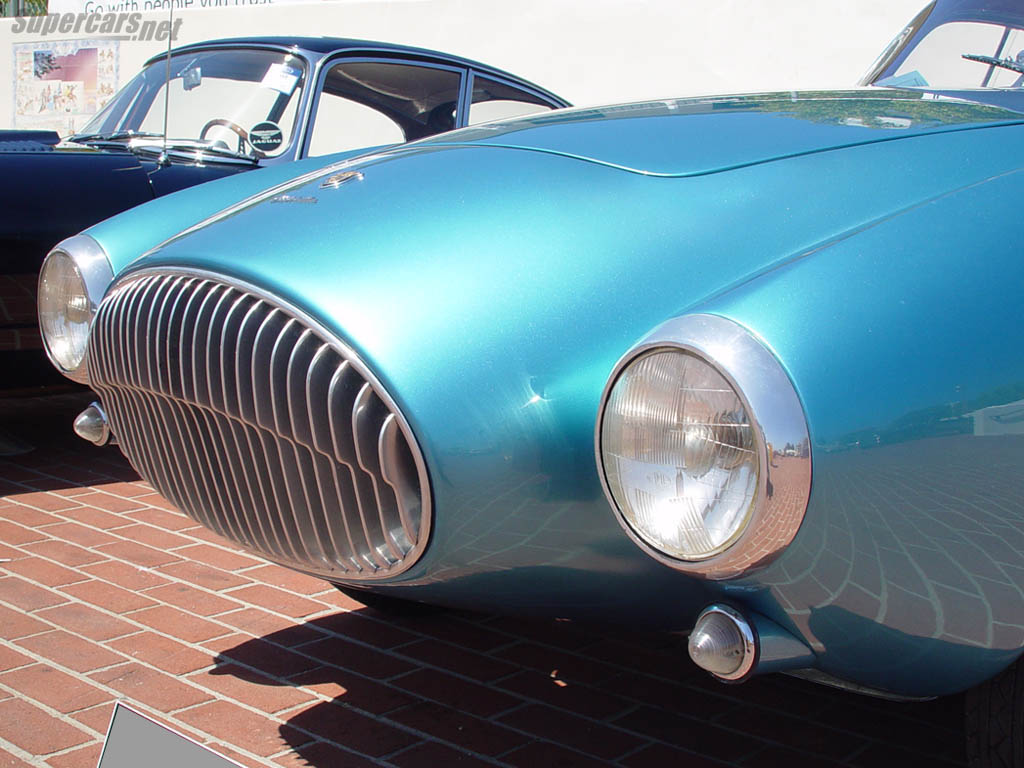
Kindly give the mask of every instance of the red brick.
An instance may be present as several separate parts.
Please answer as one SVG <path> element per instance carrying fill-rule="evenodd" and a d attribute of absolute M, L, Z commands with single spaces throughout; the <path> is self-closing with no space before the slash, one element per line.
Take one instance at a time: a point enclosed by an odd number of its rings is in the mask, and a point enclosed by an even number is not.
<path fill-rule="evenodd" d="M 14 495 L 9 496 L 8 499 L 14 502 L 26 505 L 49 512 L 67 510 L 80 506 L 77 501 L 54 494 L 46 492 L 33 492 Z"/>
<path fill-rule="evenodd" d="M 476 717 L 471 714 L 430 702 L 422 702 L 393 713 L 388 717 L 407 726 L 432 735 L 439 739 L 455 743 L 468 750 L 490 756 L 499 755 L 524 744 L 530 738 L 497 724 Z"/>
<path fill-rule="evenodd" d="M 30 764 L 10 753 L 0 749 L 0 768 L 31 768 Z"/>
<path fill-rule="evenodd" d="M 433 768 L 437 766 L 460 766 L 467 768 L 489 766 L 493 764 L 443 744 L 428 741 L 422 743 L 389 758 L 387 762 L 392 763 L 400 768 Z M 541 768 L 538 764 L 530 768 Z"/>
<path fill-rule="evenodd" d="M 357 671 L 365 676 L 377 679 L 383 679 L 411 671 L 415 667 L 407 661 L 384 652 L 346 641 L 339 638 L 330 637 L 304 646 L 300 651 L 328 664 Z"/>
<path fill-rule="evenodd" d="M 471 622 L 456 620 L 448 613 L 438 613 L 438 614 L 419 617 L 410 625 L 418 634 L 453 643 L 467 649 L 483 652 L 487 652 L 510 643 L 511 639 L 505 634 L 492 631 Z"/>
<path fill-rule="evenodd" d="M 152 568 L 182 559 L 179 555 L 168 553 L 131 541 L 117 541 L 117 542 L 96 548 L 108 556 L 128 561 L 144 567 Z"/>
<path fill-rule="evenodd" d="M 108 642 L 108 646 L 126 655 L 172 674 L 181 675 L 196 671 L 213 663 L 213 655 L 193 648 L 161 635 L 149 631 Z"/>
<path fill-rule="evenodd" d="M 48 540 L 26 546 L 26 549 L 37 555 L 60 562 L 67 566 L 76 567 L 109 559 L 106 555 L 91 551 L 62 541 Z"/>
<path fill-rule="evenodd" d="M 303 595 L 314 595 L 333 588 L 329 583 L 321 579 L 279 566 L 270 564 L 245 571 L 245 577 Z"/>
<path fill-rule="evenodd" d="M 124 498 L 135 498 L 141 496 L 149 495 L 153 493 L 152 489 L 144 483 L 136 482 L 116 482 L 96 486 L 96 490 L 111 495 Z"/>
<path fill-rule="evenodd" d="M 108 640 L 138 631 L 136 627 L 120 619 L 110 616 L 83 604 L 70 603 L 66 605 L 40 611 L 37 615 L 76 634 L 95 640 Z"/>
<path fill-rule="evenodd" d="M 373 714 L 382 715 L 417 702 L 419 699 L 390 686 L 339 670 L 333 667 L 319 667 L 314 669 L 294 675 L 288 678 L 289 683 L 331 698 L 342 704 L 350 703 L 360 709 Z"/>
<path fill-rule="evenodd" d="M 497 659 L 460 648 L 456 646 L 432 640 L 425 640 L 402 647 L 401 653 L 437 666 L 449 669 L 482 682 L 489 682 L 517 671 L 516 667 Z"/>
<path fill-rule="evenodd" d="M 95 768 L 98 762 L 103 749 L 102 741 L 47 759 L 47 765 L 53 768 Z"/>
<path fill-rule="evenodd" d="M 229 571 L 235 571 L 264 563 L 254 558 L 207 544 L 198 544 L 193 546 L 177 550 L 176 554 L 181 557 L 202 562 L 213 567 Z"/>
<path fill-rule="evenodd" d="M 104 530 L 111 530 L 128 525 L 131 521 L 118 515 L 92 507 L 84 506 L 65 514 L 77 522 Z"/>
<path fill-rule="evenodd" d="M 575 682 L 567 682 L 558 675 L 545 674 L 535 671 L 523 671 L 496 684 L 501 688 L 551 705 L 561 709 L 597 719 L 603 719 L 625 711 L 635 705 L 628 700 Z M 676 696 L 680 698 L 686 695 L 679 687 L 675 686 Z"/>
<path fill-rule="evenodd" d="M 281 617 L 256 608 L 244 608 L 240 610 L 218 616 L 218 621 L 232 626 L 251 635 L 263 637 L 279 645 L 291 647 L 324 638 L 326 633 L 317 630 L 318 624 L 296 624 L 293 620 Z"/>
<path fill-rule="evenodd" d="M 135 700 L 162 712 L 168 712 L 203 703 L 212 697 L 206 692 L 185 684 L 173 676 L 133 663 L 128 663 L 121 666 L 94 673 L 89 676 L 95 681 L 110 687 Z"/>
<path fill-rule="evenodd" d="M 225 663 L 229 660 L 260 670 L 265 673 L 276 677 L 287 678 L 320 666 L 318 662 L 260 639 L 254 639 L 244 636 L 233 635 L 204 645 L 219 652 L 217 663 Z"/>
<path fill-rule="evenodd" d="M 501 760 L 514 766 L 526 766 L 530 768 L 553 768 L 557 767 L 572 768 L 600 768 L 610 763 L 584 755 L 556 744 L 541 742 L 534 742 L 503 756 Z M 679 762 L 674 764 L 690 768 L 691 762 Z M 673 765 L 672 763 L 662 765 Z"/>
<path fill-rule="evenodd" d="M 271 611 L 295 618 L 299 618 L 322 612 L 330 608 L 326 605 L 303 598 L 273 587 L 264 585 L 254 585 L 234 590 L 229 594 L 234 598 L 263 607 Z"/>
<path fill-rule="evenodd" d="M 33 659 L 5 646 L 0 645 L 0 671 L 6 671 L 33 663 Z"/>
<path fill-rule="evenodd" d="M 392 684 L 425 698 L 453 707 L 466 710 L 482 717 L 490 717 L 520 704 L 521 700 L 490 687 L 464 680 L 456 676 L 430 669 L 421 669 L 393 680 Z"/>
<path fill-rule="evenodd" d="M 158 606 L 132 614 L 132 619 L 163 633 L 191 643 L 196 643 L 225 634 L 230 630 L 217 624 L 185 613 L 169 606 Z"/>
<path fill-rule="evenodd" d="M 618 676 L 621 671 L 604 663 L 584 658 L 575 654 L 549 648 L 530 642 L 521 642 L 507 648 L 495 651 L 495 655 L 514 664 L 538 670 L 546 675 L 557 669 L 559 678 L 569 682 L 598 683 Z"/>
<path fill-rule="evenodd" d="M 265 760 L 252 758 L 238 751 L 225 746 L 217 742 L 206 744 L 206 748 L 217 754 L 224 756 L 245 768 L 265 768 L 266 764 Z"/>
<path fill-rule="evenodd" d="M 278 723 L 264 716 L 255 714 L 232 703 L 224 701 L 214 701 L 202 706 L 180 713 L 177 718 L 214 737 L 235 745 L 261 756 L 269 756 L 287 748 L 289 744 L 280 736 Z"/>
<path fill-rule="evenodd" d="M 0 560 L 4 560 L 13 561 L 25 557 L 25 553 L 2 542 L 0 542 Z"/>
<path fill-rule="evenodd" d="M 202 563 L 187 561 L 183 561 L 160 567 L 159 571 L 179 579 L 216 591 L 235 587 L 250 583 L 247 578 Z"/>
<path fill-rule="evenodd" d="M 95 549 L 102 545 L 117 542 L 118 539 L 97 529 L 71 522 L 65 522 L 45 528 L 46 533 L 52 537 L 70 542 L 91 549 Z"/>
<path fill-rule="evenodd" d="M 374 768 L 381 764 L 377 761 L 367 759 L 354 754 L 322 741 L 316 741 L 299 747 L 275 759 L 275 763 L 286 768 L 310 768 L 310 766 L 320 766 L 334 768 Z"/>
<path fill-rule="evenodd" d="M 67 602 L 67 598 L 51 590 L 36 586 L 20 578 L 12 576 L 0 579 L 0 600 L 9 603 L 22 610 L 30 612 L 43 608 Z"/>
<path fill-rule="evenodd" d="M 85 566 L 81 569 L 97 577 L 119 585 L 127 589 L 139 591 L 169 583 L 167 579 L 148 569 L 131 564 L 115 561 L 109 561 Z"/>
<path fill-rule="evenodd" d="M 60 665 L 81 673 L 88 672 L 122 662 L 123 657 L 89 641 L 60 630 L 55 630 L 19 640 L 18 644 L 28 650 Z"/>
<path fill-rule="evenodd" d="M 114 700 L 100 705 L 74 713 L 72 716 L 73 719 L 100 734 L 106 734 L 108 731 L 115 703 Z"/>
<path fill-rule="evenodd" d="M 331 703 L 317 703 L 302 711 L 288 716 L 288 725 L 309 734 L 344 746 L 366 755 L 377 757 L 393 752 L 418 742 L 420 738 L 384 722 L 362 715 L 354 710 Z"/>
<path fill-rule="evenodd" d="M 211 616 L 240 608 L 242 604 L 237 601 L 218 596 L 184 583 L 173 583 L 147 591 L 147 595 L 165 603 L 169 603 L 182 609 L 203 616 Z"/>
<path fill-rule="evenodd" d="M 286 682 L 279 682 L 263 675 L 231 664 L 219 666 L 213 670 L 194 674 L 189 677 L 190 681 L 216 692 L 229 699 L 243 702 L 248 705 L 270 714 L 295 707 L 314 700 L 313 696 L 298 690 Z"/>
<path fill-rule="evenodd" d="M 195 521 L 181 513 L 146 507 L 126 514 L 126 518 L 142 522 L 170 531 L 181 531 L 195 528 L 199 526 Z"/>
<path fill-rule="evenodd" d="M 164 529 L 141 523 L 137 523 L 117 530 L 118 535 L 147 545 L 155 548 L 169 550 L 195 543 L 194 539 L 184 537 L 170 532 Z"/>
<path fill-rule="evenodd" d="M 620 760 L 620 763 L 628 768 L 658 768 L 675 765 L 696 768 L 722 768 L 723 763 L 701 757 L 695 754 L 661 744 L 653 744 Z M 801 760 L 792 762 L 788 761 L 777 765 L 803 767 L 806 756 L 801 756 Z M 531 768 L 536 764 L 531 764 Z"/>
<path fill-rule="evenodd" d="M 177 507 L 157 493 L 151 493 L 136 497 L 135 500 L 157 508 L 181 514 Z"/>
<path fill-rule="evenodd" d="M 52 515 L 21 504 L 11 503 L 0 508 L 0 517 L 27 527 L 35 528 L 55 523 L 62 522 L 62 519 Z"/>
<path fill-rule="evenodd" d="M 501 718 L 500 722 L 604 759 L 613 759 L 631 751 L 642 745 L 645 740 L 627 733 L 607 727 L 605 724 L 587 720 L 554 708 L 541 705 L 532 705 L 515 711 Z"/>
<path fill-rule="evenodd" d="M 134 499 L 130 500 L 100 492 L 93 493 L 76 497 L 76 501 L 110 512 L 116 513 L 120 513 L 132 510 L 139 509 L 142 505 L 138 500 Z"/>
<path fill-rule="evenodd" d="M 32 581 L 51 587 L 55 587 L 82 581 L 89 578 L 87 575 L 38 557 L 27 556 L 14 561 L 2 564 L 0 568 L 23 576 Z"/>
<path fill-rule="evenodd" d="M 54 717 L 24 700 L 10 699 L 0 703 L 0 724 L 6 723 L 17 727 L 1 727 L 0 736 L 16 746 L 33 755 L 46 755 L 92 741 L 93 737 L 81 730 Z"/>
<path fill-rule="evenodd" d="M 339 612 L 328 616 L 318 618 L 315 626 L 346 638 L 360 641 L 377 648 L 385 649 L 407 644 L 420 638 L 388 622 L 368 617 L 362 612 Z M 415 623 L 410 626 L 416 627 Z"/>
<path fill-rule="evenodd" d="M 17 611 L 0 606 L 0 637 L 9 640 L 13 640 L 45 631 L 51 628 L 48 624 Z"/>
<path fill-rule="evenodd" d="M 110 700 L 110 696 L 102 690 L 47 665 L 38 664 L 0 674 L 0 682 L 9 687 L 17 690 L 24 696 L 35 700 L 62 713 L 68 713 L 95 706 Z"/>
<path fill-rule="evenodd" d="M 38 542 L 47 538 L 46 534 L 18 524 L 5 520 L 0 520 L 0 539 L 8 544 L 21 546 L 33 542 Z"/>
<path fill-rule="evenodd" d="M 63 587 L 62 591 L 92 605 L 98 606 L 115 613 L 121 614 L 155 605 L 154 601 L 138 594 L 101 581 L 93 580 L 84 583 Z"/>

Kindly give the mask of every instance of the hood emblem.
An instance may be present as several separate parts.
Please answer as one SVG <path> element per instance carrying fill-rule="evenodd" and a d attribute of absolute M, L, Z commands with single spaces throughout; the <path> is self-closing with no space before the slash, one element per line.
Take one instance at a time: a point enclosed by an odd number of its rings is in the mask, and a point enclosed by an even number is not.
<path fill-rule="evenodd" d="M 364 176 L 361 172 L 355 171 L 346 171 L 340 173 L 334 174 L 326 178 L 320 185 L 320 189 L 336 189 L 347 182 L 354 181 L 359 181 L 363 180 Z"/>

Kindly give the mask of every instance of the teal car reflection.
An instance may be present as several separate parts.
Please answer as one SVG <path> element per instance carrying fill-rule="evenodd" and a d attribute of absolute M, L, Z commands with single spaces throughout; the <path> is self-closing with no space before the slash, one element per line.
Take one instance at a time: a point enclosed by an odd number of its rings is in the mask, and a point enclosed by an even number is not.
<path fill-rule="evenodd" d="M 987 710 L 993 677 L 1010 674 L 1024 645 L 1024 513 L 1024 358 L 1012 338 L 1023 323 L 1020 250 L 1024 112 L 899 88 L 660 101 L 559 112 L 478 126 L 374 154 L 246 174 L 170 196 L 93 227 L 53 251 L 43 272 L 51 344 L 73 349 L 100 401 L 78 418 L 78 433 L 103 443 L 112 433 L 141 474 L 183 510 L 219 533 L 275 561 L 370 595 L 460 607 L 623 622 L 689 632 L 692 659 L 723 681 L 780 670 L 882 696 L 919 699 L 971 689 L 972 718 Z M 977 729 L 972 751 L 984 765 L 993 747 Z M 1017 32 L 1024 20 L 1008 16 L 1001 23 Z"/>

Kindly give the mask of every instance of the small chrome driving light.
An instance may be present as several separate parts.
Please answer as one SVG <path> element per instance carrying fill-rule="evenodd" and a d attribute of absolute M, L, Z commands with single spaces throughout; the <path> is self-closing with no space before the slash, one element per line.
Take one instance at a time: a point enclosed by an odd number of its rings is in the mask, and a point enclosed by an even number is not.
<path fill-rule="evenodd" d="M 651 556 L 678 569 L 716 579 L 732 578 L 768 563 L 792 541 L 802 521 L 810 491 L 810 447 L 805 417 L 794 387 L 774 355 L 744 327 L 722 317 L 701 314 L 680 317 L 663 324 L 622 358 L 610 377 L 603 396 L 595 435 L 597 459 L 604 488 L 618 519 L 632 539 Z"/>
<path fill-rule="evenodd" d="M 748 675 L 755 666 L 757 651 L 757 639 L 753 628 L 740 613 L 726 606 L 714 605 L 704 610 L 698 618 L 688 640 L 688 653 L 695 664 L 720 679 L 728 681 L 738 681 Z"/>
<path fill-rule="evenodd" d="M 107 417 L 101 406 L 98 402 L 93 402 L 75 418 L 73 429 L 78 436 L 101 447 L 111 443 L 112 437 Z"/>
<path fill-rule="evenodd" d="M 100 245 L 89 235 L 77 235 L 60 243 L 47 255 L 40 272 L 37 303 L 40 327 L 47 355 L 53 364 L 67 377 L 81 383 L 88 383 L 88 375 L 85 363 L 89 331 L 99 303 L 113 276 L 108 258 Z"/>

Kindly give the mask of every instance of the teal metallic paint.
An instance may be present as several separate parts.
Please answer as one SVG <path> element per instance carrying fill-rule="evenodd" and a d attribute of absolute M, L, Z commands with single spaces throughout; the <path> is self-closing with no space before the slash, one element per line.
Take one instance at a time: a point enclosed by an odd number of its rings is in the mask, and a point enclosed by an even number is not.
<path fill-rule="evenodd" d="M 1020 652 L 1024 563 L 1018 488 L 1021 437 L 977 438 L 968 433 L 967 410 L 1024 399 L 1024 366 L 1008 335 L 1020 327 L 1018 233 L 1024 130 L 1016 114 L 959 104 L 863 98 L 850 100 L 851 124 L 842 124 L 843 98 L 797 102 L 782 119 L 769 99 L 714 101 L 715 131 L 694 112 L 616 121 L 602 140 L 585 111 L 493 128 L 469 129 L 355 163 L 365 178 L 328 190 L 316 178 L 287 191 L 316 204 L 258 200 L 136 258 L 223 204 L 251 194 L 252 174 L 171 196 L 89 230 L 108 250 L 117 271 L 166 266 L 212 270 L 252 282 L 308 312 L 357 350 L 399 404 L 420 441 L 432 477 L 436 527 L 424 558 L 385 589 L 401 596 L 463 606 L 501 604 L 506 610 L 630 620 L 686 628 L 709 601 L 747 605 L 805 640 L 825 673 L 915 697 L 962 689 L 989 677 Z M 628 541 L 607 506 L 593 461 L 593 431 L 601 390 L 618 357 L 668 317 L 690 311 L 712 312 L 734 319 L 760 336 L 786 367 L 806 408 L 816 464 L 806 522 L 789 550 L 768 569 L 735 582 L 699 582 L 654 562 Z M 911 127 L 891 127 L 901 113 Z"/>

